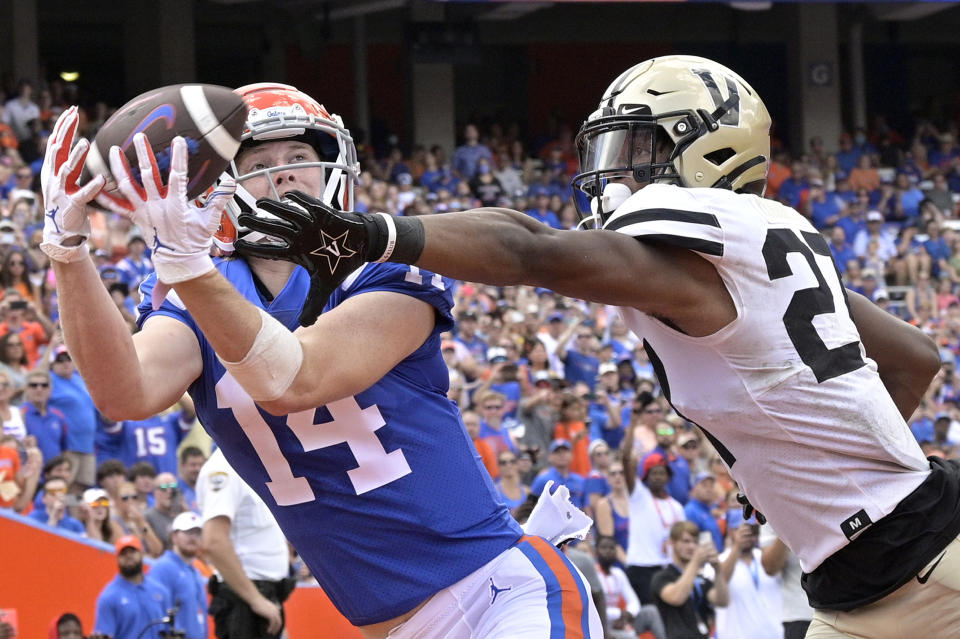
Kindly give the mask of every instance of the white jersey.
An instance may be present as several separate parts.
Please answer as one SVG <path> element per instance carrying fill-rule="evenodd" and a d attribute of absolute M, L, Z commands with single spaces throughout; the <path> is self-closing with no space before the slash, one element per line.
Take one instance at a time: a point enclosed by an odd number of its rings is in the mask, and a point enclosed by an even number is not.
<path fill-rule="evenodd" d="M 643 341 L 666 397 L 680 414 L 702 428 L 753 505 L 768 518 L 808 572 L 886 514 L 928 477 L 929 465 L 877 373 L 876 363 L 865 356 L 829 247 L 812 225 L 795 211 L 773 201 L 720 189 L 650 185 L 629 197 L 612 215 L 603 228 L 696 251 L 715 266 L 735 304 L 738 318 L 719 331 L 706 337 L 690 337 L 633 308 L 620 308 L 624 321 Z"/>

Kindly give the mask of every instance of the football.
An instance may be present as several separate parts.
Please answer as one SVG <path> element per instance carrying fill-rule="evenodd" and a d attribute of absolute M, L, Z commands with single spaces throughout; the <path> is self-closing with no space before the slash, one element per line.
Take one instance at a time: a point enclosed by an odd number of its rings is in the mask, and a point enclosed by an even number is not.
<path fill-rule="evenodd" d="M 228 166 L 239 148 L 241 135 L 247 115 L 247 106 L 241 97 L 229 88 L 206 84 L 180 84 L 155 89 L 141 94 L 124 105 L 103 124 L 92 142 L 79 183 L 83 184 L 94 175 L 102 174 L 108 179 L 104 191 L 122 199 L 111 174 L 109 164 L 109 150 L 114 144 L 123 150 L 135 176 L 139 179 L 138 163 L 133 138 L 138 131 L 145 133 L 156 157 L 162 179 L 166 180 L 169 169 L 171 141 L 178 135 L 186 139 L 189 154 L 188 175 L 188 198 L 196 198 L 210 187 Z"/>

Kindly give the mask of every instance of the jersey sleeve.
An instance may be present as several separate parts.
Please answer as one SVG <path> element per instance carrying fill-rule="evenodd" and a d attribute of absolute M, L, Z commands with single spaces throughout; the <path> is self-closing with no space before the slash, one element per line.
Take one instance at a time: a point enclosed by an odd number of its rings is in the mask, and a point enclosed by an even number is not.
<path fill-rule="evenodd" d="M 154 315 L 163 315 L 177 319 L 193 329 L 196 334 L 199 330 L 190 314 L 181 300 L 173 290 L 169 292 L 160 307 L 154 311 L 152 304 L 152 293 L 157 281 L 156 273 L 152 273 L 144 279 L 139 288 L 141 300 L 137 308 L 137 328 L 141 329 L 148 318 Z"/>
<path fill-rule="evenodd" d="M 713 261 L 720 259 L 724 253 L 723 213 L 719 208 L 710 205 L 710 201 L 697 191 L 707 191 L 707 189 L 687 189 L 669 185 L 652 184 L 636 192 L 617 208 L 604 225 L 604 229 L 620 232 L 638 239 L 656 241 L 660 243 L 692 250 Z"/>
<path fill-rule="evenodd" d="M 327 308 L 329 309 L 356 295 L 367 292 L 382 291 L 404 294 L 426 302 L 436 309 L 437 322 L 433 332 L 436 334 L 452 330 L 454 323 L 452 313 L 454 280 L 417 267 L 391 263 L 367 264 L 353 279 L 349 279 L 334 293 Z"/>

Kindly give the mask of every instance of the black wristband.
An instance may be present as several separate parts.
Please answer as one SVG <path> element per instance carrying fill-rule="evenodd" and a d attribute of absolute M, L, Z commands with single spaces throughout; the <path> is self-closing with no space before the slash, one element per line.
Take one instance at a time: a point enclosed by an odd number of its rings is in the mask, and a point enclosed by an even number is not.
<path fill-rule="evenodd" d="M 415 217 L 404 217 L 390 216 L 389 220 L 380 214 L 365 216 L 364 222 L 368 229 L 369 240 L 367 254 L 367 261 L 387 261 L 406 264 L 414 264 L 421 256 L 425 242 L 425 235 L 421 221 Z M 395 230 L 394 246 L 390 247 L 391 221 Z M 376 229 L 373 233 L 371 227 Z"/>

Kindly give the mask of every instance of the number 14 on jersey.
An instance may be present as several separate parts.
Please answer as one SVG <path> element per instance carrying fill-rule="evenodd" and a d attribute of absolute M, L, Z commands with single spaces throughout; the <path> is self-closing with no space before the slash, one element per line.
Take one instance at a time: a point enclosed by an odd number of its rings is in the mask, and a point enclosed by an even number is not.
<path fill-rule="evenodd" d="M 355 398 L 351 396 L 325 405 L 333 419 L 317 425 L 314 421 L 315 408 L 287 415 L 286 423 L 307 452 L 346 443 L 357 462 L 357 467 L 345 471 L 357 495 L 379 488 L 408 474 L 411 470 L 401 449 L 387 453 L 376 434 L 386 424 L 376 404 L 361 409 Z M 316 497 L 306 478 L 295 476 L 276 438 L 251 398 L 227 371 L 216 385 L 218 407 L 230 409 L 261 461 L 270 479 L 266 485 L 279 506 L 289 506 L 313 501 Z"/>

